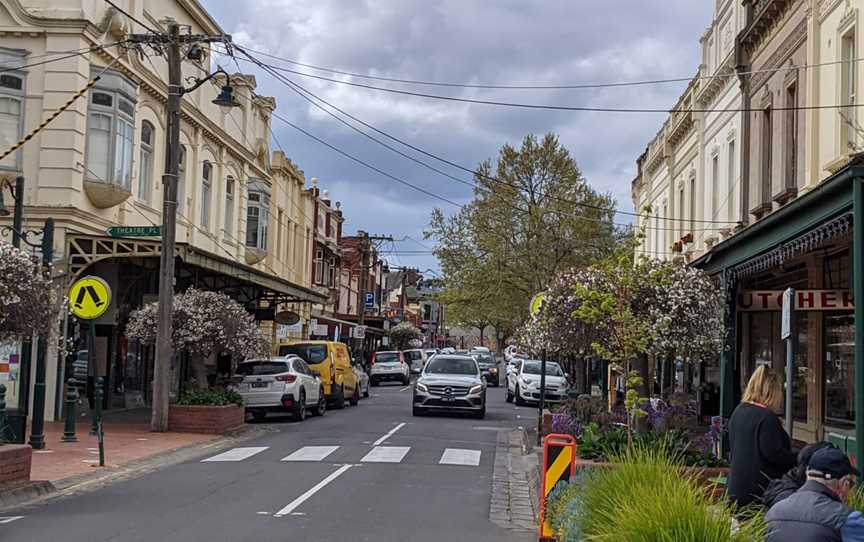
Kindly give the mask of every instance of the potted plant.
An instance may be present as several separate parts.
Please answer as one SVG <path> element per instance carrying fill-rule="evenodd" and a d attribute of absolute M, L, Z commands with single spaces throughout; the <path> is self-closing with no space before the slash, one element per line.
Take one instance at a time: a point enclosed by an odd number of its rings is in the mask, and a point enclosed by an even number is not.
<path fill-rule="evenodd" d="M 242 397 L 235 391 L 222 388 L 210 388 L 208 389 L 193 389 L 184 394 L 178 402 L 169 407 L 169 431 L 193 433 L 221 434 L 231 429 L 237 428 L 245 422 L 245 410 Z"/>

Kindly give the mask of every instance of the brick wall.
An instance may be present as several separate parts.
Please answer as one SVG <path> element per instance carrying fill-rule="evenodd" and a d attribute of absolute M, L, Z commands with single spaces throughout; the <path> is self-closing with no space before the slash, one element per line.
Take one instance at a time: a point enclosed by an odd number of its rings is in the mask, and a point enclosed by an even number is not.
<path fill-rule="evenodd" d="M 235 428 L 245 423 L 245 407 L 235 405 L 227 406 L 205 406 L 171 405 L 169 411 L 169 431 L 178 432 L 216 434 L 220 434 L 230 429 Z"/>
<path fill-rule="evenodd" d="M 26 482 L 30 480 L 32 449 L 29 445 L 6 444 L 0 446 L 0 486 L 10 484 L 16 484 L 22 482 Z"/>

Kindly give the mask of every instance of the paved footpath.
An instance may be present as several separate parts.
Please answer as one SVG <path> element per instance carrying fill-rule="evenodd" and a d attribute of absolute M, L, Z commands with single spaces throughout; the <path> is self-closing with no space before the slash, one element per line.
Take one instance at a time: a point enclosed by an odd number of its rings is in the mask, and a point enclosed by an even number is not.
<path fill-rule="evenodd" d="M 286 419 L 268 419 L 268 424 L 278 425 L 280 429 L 229 448 L 92 491 L 53 499 L 38 505 L 4 512 L 0 520 L 0 538 L 3 542 L 32 541 L 40 542 L 151 541 L 400 541 L 434 542 L 453 540 L 520 542 L 537 539 L 525 515 L 531 503 L 516 503 L 512 512 L 501 504 L 526 497 L 520 488 L 513 488 L 513 495 L 501 496 L 508 484 L 496 483 L 493 496 L 493 471 L 498 483 L 502 474 L 502 454 L 512 449 L 512 429 L 536 419 L 533 411 L 506 404 L 502 389 L 489 389 L 489 408 L 485 421 L 462 417 L 411 417 L 409 389 L 399 386 L 372 388 L 372 397 L 342 411 L 328 411 L 325 417 L 294 423 Z"/>

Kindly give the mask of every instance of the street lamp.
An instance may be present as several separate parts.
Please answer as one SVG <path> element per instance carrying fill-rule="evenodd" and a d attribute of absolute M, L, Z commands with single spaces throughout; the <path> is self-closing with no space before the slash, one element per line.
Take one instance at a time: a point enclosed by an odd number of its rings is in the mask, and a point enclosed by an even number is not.
<path fill-rule="evenodd" d="M 31 248 L 41 248 L 43 270 L 49 273 L 53 257 L 54 227 L 54 218 L 47 218 L 41 230 L 24 230 L 22 226 L 23 222 L 23 202 L 24 176 L 17 176 L 14 189 L 7 180 L 0 184 L 0 216 L 10 216 L 3 197 L 3 190 L 7 185 L 15 202 L 12 226 L 0 226 L 0 233 L 12 232 L 13 246 L 19 249 L 22 241 Z M 47 342 L 45 336 L 39 336 L 37 346 L 37 355 L 34 387 L 33 416 L 31 428 L 30 445 L 36 450 L 44 448 L 44 425 L 46 370 L 46 359 Z M 27 385 L 23 392 L 19 391 L 18 421 L 22 438 L 26 427 L 27 401 L 25 395 L 29 390 Z M 18 382 L 26 383 L 29 372 L 29 363 L 24 363 L 30 356 L 22 356 L 21 373 L 24 378 Z M 30 241 L 30 237 L 41 237 L 40 242 Z"/>

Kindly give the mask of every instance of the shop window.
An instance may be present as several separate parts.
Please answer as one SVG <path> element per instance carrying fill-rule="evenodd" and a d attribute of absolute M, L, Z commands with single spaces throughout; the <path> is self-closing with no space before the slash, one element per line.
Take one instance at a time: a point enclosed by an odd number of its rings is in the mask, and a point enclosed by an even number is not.
<path fill-rule="evenodd" d="M 793 188 L 797 187 L 798 136 L 797 138 L 798 127 L 798 123 L 797 96 L 797 86 L 793 84 L 787 87 L 786 96 L 786 118 L 785 127 L 786 131 L 785 144 L 785 151 L 787 168 L 786 177 L 786 188 Z"/>
<path fill-rule="evenodd" d="M 796 312 L 795 323 L 797 341 L 794 362 L 795 373 L 793 392 L 793 417 L 795 421 L 806 423 L 808 419 L 808 377 L 812 369 L 809 364 L 808 333 L 808 324 L 809 312 Z"/>
<path fill-rule="evenodd" d="M 322 285 L 324 280 L 324 268 L 323 251 L 320 249 L 316 249 L 314 262 L 315 268 L 315 276 L 314 278 L 315 284 Z"/>
<path fill-rule="evenodd" d="M 252 248 L 264 251 L 267 250 L 270 196 L 264 189 L 264 185 L 259 181 L 251 180 L 248 194 L 247 209 L 246 242 L 246 246 Z"/>
<path fill-rule="evenodd" d="M 211 202 L 212 182 L 212 164 L 208 161 L 203 162 L 202 179 L 201 213 L 201 218 L 200 222 L 203 229 L 208 231 L 209 227 Z"/>
<path fill-rule="evenodd" d="M 127 191 L 131 191 L 131 176 L 134 136 L 134 107 L 137 87 L 123 76 L 111 71 L 105 73 L 91 92 L 88 116 L 86 163 L 86 178 L 90 181 L 111 184 L 121 187 Z"/>
<path fill-rule="evenodd" d="M 139 155 L 139 164 L 138 197 L 141 201 L 149 203 L 151 199 L 153 170 L 154 138 L 154 126 L 148 121 L 143 121 L 141 128 L 141 139 Z"/>
<path fill-rule="evenodd" d="M 23 134 L 24 88 L 25 73 L 8 69 L 0 77 L 0 148 L 7 149 L 18 143 Z M 20 149 L 0 161 L 0 169 L 20 171 Z M 0 54 L 4 65 L 19 64 L 23 62 L 23 55 Z"/>
<path fill-rule="evenodd" d="M 825 421 L 827 425 L 850 426 L 855 422 L 854 399 L 854 313 L 824 313 L 824 381 Z"/>

